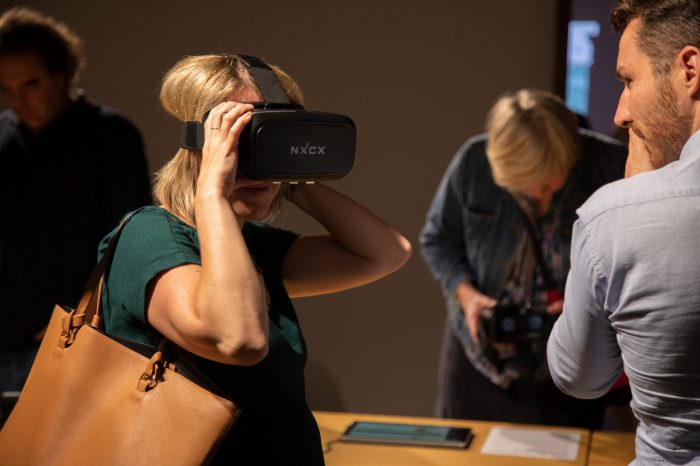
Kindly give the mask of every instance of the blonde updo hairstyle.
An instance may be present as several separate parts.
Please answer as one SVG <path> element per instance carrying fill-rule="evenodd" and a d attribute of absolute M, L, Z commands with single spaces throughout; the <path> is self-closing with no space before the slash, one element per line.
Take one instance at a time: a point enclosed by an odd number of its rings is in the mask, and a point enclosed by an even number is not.
<path fill-rule="evenodd" d="M 576 115 L 568 109 L 560 98 L 548 92 L 531 89 L 523 89 L 518 91 L 504 94 L 494 104 L 487 117 L 486 130 L 488 135 L 487 156 L 495 183 L 506 190 L 521 191 L 537 186 L 545 182 L 554 174 L 568 176 L 579 155 L 578 121 Z"/>
<path fill-rule="evenodd" d="M 205 113 L 218 104 L 228 100 L 246 90 L 260 91 L 247 67 L 235 54 L 213 54 L 207 55 L 186 57 L 175 64 L 164 76 L 160 94 L 160 102 L 164 109 L 180 121 L 202 121 Z M 156 174 L 153 195 L 156 204 L 167 206 L 175 215 L 196 226 L 195 205 L 196 188 L 202 156 L 201 151 L 180 148 L 171 160 Z M 286 73 L 278 67 L 270 65 L 285 92 L 293 104 L 303 105 L 303 96 L 296 82 Z M 271 218 L 280 208 L 283 193 L 280 189 L 266 218 Z"/>

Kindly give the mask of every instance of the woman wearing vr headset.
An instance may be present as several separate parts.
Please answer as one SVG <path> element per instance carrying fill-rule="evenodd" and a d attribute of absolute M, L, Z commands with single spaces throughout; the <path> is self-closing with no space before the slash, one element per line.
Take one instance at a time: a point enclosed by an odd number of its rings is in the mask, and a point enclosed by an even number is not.
<path fill-rule="evenodd" d="M 505 344 L 495 341 L 486 329 L 515 330 L 504 325 L 515 321 L 496 321 L 502 327 L 483 326 L 486 312 L 500 305 L 512 304 L 517 309 L 540 309 L 543 316 L 560 314 L 563 306 L 561 297 L 568 271 L 571 232 L 577 209 L 599 186 L 623 177 L 626 157 L 625 146 L 609 138 L 578 127 L 578 119 L 557 96 L 543 91 L 525 89 L 500 96 L 487 117 L 487 133 L 470 138 L 453 158 L 437 190 L 420 237 L 422 255 L 446 297 L 448 311 L 440 360 L 436 414 L 442 417 L 577 426 L 600 428 L 605 407 L 601 401 L 576 400 L 561 393 L 550 380 L 544 355 L 547 333 L 544 329 L 534 339 L 524 331 Z"/>
<path fill-rule="evenodd" d="M 247 102 L 262 102 L 262 94 L 246 63 L 234 55 L 223 54 L 188 57 L 179 62 L 165 74 L 160 96 L 164 109 L 181 121 L 202 121 L 206 112 L 203 150 L 180 149 L 158 174 L 154 189 L 155 207 L 146 207 L 133 213 L 121 235 L 104 290 L 103 304 L 106 332 L 154 346 L 164 337 L 191 354 L 195 362 L 243 411 L 217 453 L 214 464 L 324 464 L 318 428 L 305 400 L 303 374 L 307 351 L 290 298 L 327 294 L 367 284 L 395 271 L 408 260 L 412 246 L 402 235 L 360 205 L 323 184 L 300 185 L 293 192 L 272 182 L 247 179 L 238 172 L 238 140 L 244 127 L 250 122 L 253 106 Z M 265 225 L 281 206 L 285 193 L 288 201 L 319 222 L 328 233 L 304 236 Z M 271 69 L 292 103 L 302 105 L 302 93 L 290 76 L 276 66 Z M 103 250 L 112 233 L 103 242 Z"/>

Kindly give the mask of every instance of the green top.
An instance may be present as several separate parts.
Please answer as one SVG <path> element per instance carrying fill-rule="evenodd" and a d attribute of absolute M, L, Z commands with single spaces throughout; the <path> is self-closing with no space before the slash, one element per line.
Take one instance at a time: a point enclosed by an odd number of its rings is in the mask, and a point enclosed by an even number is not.
<path fill-rule="evenodd" d="M 213 464 L 245 464 L 298 464 L 311 465 L 324 464 L 318 427 L 305 401 L 303 372 L 306 361 L 306 347 L 295 311 L 282 282 L 281 267 L 285 254 L 299 235 L 262 224 L 245 223 L 242 231 L 248 249 L 254 261 L 261 270 L 270 297 L 269 318 L 269 352 L 263 361 L 253 366 L 237 366 L 218 363 L 188 354 L 192 361 L 242 409 L 242 413 L 218 452 Z M 134 212 L 119 239 L 112 263 L 107 275 L 102 301 L 102 311 L 106 333 L 156 347 L 163 337 L 147 323 L 145 316 L 145 297 L 148 283 L 161 272 L 183 264 L 201 264 L 199 241 L 197 231 L 164 209 L 157 207 L 144 207 Z M 100 243 L 99 258 L 103 255 L 114 230 Z"/>

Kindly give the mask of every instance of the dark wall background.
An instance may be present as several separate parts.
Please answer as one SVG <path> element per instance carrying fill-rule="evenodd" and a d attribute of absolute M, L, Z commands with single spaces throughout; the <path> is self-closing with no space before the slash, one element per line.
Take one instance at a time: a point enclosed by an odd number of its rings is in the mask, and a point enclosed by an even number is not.
<path fill-rule="evenodd" d="M 284 1 L 112 1 L 47 0 L 22 2 L 68 23 L 86 42 L 88 63 L 80 84 L 92 98 L 120 109 L 140 127 L 145 138 L 151 171 L 157 170 L 176 150 L 179 126 L 160 109 L 157 98 L 161 76 L 178 59 L 189 54 L 230 51 L 261 56 L 291 72 L 305 92 L 308 108 L 346 113 L 355 120 L 359 132 L 356 165 L 349 177 L 331 184 L 365 205 L 403 232 L 415 245 L 415 255 L 403 269 L 383 281 L 358 289 L 331 296 L 296 301 L 310 353 L 307 377 L 311 408 L 428 416 L 432 413 L 437 361 L 444 311 L 442 296 L 418 254 L 416 240 L 436 186 L 452 155 L 467 137 L 482 130 L 485 113 L 497 96 L 505 90 L 528 86 L 553 90 L 557 87 L 555 62 L 562 47 L 558 26 L 558 0 L 504 0 L 496 2 L 453 0 L 382 0 L 347 2 L 314 0 Z M 282 226 L 313 233 L 320 227 L 290 209 L 281 219 Z"/>

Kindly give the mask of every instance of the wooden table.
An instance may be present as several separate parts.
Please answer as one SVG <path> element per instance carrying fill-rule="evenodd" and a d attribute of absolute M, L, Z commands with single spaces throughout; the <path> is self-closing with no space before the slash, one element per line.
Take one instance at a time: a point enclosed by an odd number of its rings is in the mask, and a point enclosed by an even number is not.
<path fill-rule="evenodd" d="M 315 411 L 314 414 L 319 426 L 324 447 L 324 455 L 327 466 L 449 466 L 481 465 L 486 466 L 528 466 L 539 465 L 558 466 L 587 465 L 591 435 L 589 430 L 581 429 L 461 420 L 451 420 L 431 418 L 395 416 Z M 353 422 L 358 420 L 385 422 L 415 423 L 419 424 L 462 426 L 471 428 L 475 437 L 467 449 L 442 448 L 335 442 Z M 581 433 L 581 441 L 576 461 L 568 461 L 482 454 L 481 449 L 490 429 L 495 426 L 514 427 L 550 430 L 558 430 Z"/>
<path fill-rule="evenodd" d="M 630 432 L 606 432 L 594 431 L 592 437 L 591 448 L 588 463 L 589 466 L 627 466 L 635 457 L 635 434 Z"/>

